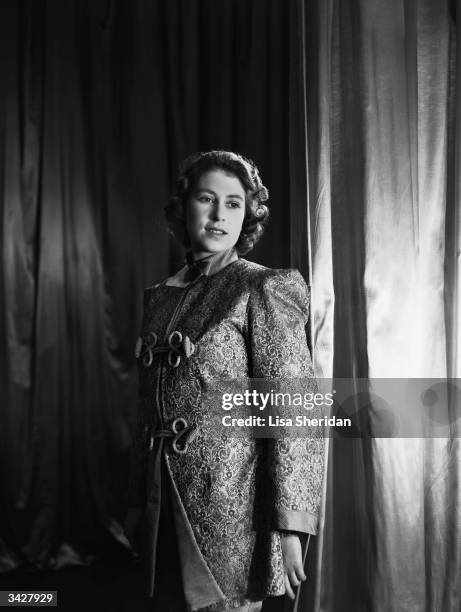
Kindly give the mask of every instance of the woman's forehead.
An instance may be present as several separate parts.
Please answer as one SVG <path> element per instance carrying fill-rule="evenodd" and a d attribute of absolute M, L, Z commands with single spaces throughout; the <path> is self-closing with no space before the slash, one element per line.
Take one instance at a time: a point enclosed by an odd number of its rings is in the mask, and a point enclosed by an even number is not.
<path fill-rule="evenodd" d="M 244 195 L 245 191 L 239 178 L 230 172 L 217 168 L 208 170 L 200 176 L 197 182 L 197 189 L 206 190 L 215 192 L 239 195 Z"/>

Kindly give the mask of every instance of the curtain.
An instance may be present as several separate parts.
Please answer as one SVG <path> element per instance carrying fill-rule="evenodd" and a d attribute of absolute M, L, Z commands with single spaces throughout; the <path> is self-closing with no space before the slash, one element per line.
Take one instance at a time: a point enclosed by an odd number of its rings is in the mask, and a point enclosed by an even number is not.
<path fill-rule="evenodd" d="M 1 468 L 2 534 L 8 554 L 1 557 L 0 564 L 7 569 L 27 562 L 40 567 L 88 561 L 103 550 L 108 554 L 123 553 L 127 546 L 119 523 L 124 503 L 120 480 L 126 481 L 128 466 L 130 400 L 135 390 L 131 341 L 137 330 L 136 294 L 142 275 L 141 250 L 135 239 L 139 220 L 127 203 L 127 182 L 125 174 L 126 121 L 119 109 L 124 85 L 126 94 L 128 76 L 119 61 L 116 78 L 109 65 L 114 59 L 109 23 L 112 17 L 105 3 L 41 2 L 3 3 L 1 23 L 2 52 L 1 145 L 2 293 L 1 297 L 2 353 Z"/>
<path fill-rule="evenodd" d="M 295 89 L 304 91 L 306 123 L 298 128 L 306 132 L 309 173 L 308 205 L 312 242 L 313 330 L 316 372 L 320 376 L 358 378 L 432 378 L 459 377 L 460 316 L 459 285 L 460 219 L 459 170 L 460 5 L 438 0 L 329 0 L 297 4 L 302 25 L 300 41 L 306 60 L 306 69 Z M 458 437 L 434 438 L 429 430 L 427 438 L 331 440 L 326 499 L 321 535 L 317 539 L 316 588 L 302 592 L 296 609 L 331 611 L 396 611 L 458 610 L 461 605 L 461 494 L 459 484 L 461 457 Z"/>

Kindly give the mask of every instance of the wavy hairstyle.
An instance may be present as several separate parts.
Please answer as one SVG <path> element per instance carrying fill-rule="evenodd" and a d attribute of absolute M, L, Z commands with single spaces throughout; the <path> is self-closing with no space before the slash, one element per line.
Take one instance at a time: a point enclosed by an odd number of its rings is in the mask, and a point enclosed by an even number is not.
<path fill-rule="evenodd" d="M 166 218 L 170 232 L 186 249 L 191 248 L 186 227 L 186 205 L 201 176 L 208 171 L 217 169 L 234 176 L 241 182 L 245 192 L 245 215 L 241 232 L 235 247 L 240 256 L 248 253 L 262 236 L 269 217 L 269 209 L 265 203 L 269 197 L 267 188 L 263 185 L 256 165 L 250 160 L 234 152 L 217 150 L 192 154 L 181 163 L 174 193 L 165 209 Z"/>

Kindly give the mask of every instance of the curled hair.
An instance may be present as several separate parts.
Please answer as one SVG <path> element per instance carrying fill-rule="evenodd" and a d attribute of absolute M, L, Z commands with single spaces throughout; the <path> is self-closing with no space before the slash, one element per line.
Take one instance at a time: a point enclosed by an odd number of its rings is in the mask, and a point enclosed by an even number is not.
<path fill-rule="evenodd" d="M 196 153 L 186 158 L 180 166 L 174 193 L 165 209 L 166 218 L 170 232 L 186 249 L 190 248 L 190 243 L 186 228 L 186 208 L 187 202 L 202 175 L 211 170 L 221 170 L 227 174 L 233 175 L 240 181 L 245 192 L 245 214 L 240 235 L 235 247 L 239 255 L 244 255 L 252 249 L 261 237 L 269 217 L 269 209 L 265 203 L 269 197 L 267 188 L 263 185 L 256 165 L 250 160 L 237 153 L 226 151 L 218 150 L 200 153 Z"/>

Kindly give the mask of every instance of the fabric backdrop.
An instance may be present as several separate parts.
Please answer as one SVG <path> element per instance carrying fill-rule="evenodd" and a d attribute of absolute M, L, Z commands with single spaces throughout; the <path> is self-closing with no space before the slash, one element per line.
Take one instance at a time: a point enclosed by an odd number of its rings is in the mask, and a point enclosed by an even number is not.
<path fill-rule="evenodd" d="M 106 556 L 127 555 L 120 524 L 126 503 L 130 440 L 136 409 L 136 382 L 133 349 L 139 326 L 142 288 L 166 277 L 183 257 L 164 231 L 163 210 L 180 159 L 197 149 L 232 148 L 256 160 L 271 194 L 272 222 L 264 239 L 250 258 L 273 267 L 297 266 L 313 285 L 313 336 L 316 371 L 321 376 L 459 376 L 459 82 L 459 7 L 444 0 L 250 0 L 24 0 L 3 2 L 0 9 L 0 196 L 2 245 L 0 315 L 3 340 L 0 347 L 0 566 L 3 571 L 27 563 L 52 568 Z M 335 440 L 331 447 L 323 532 L 310 546 L 310 580 L 300 594 L 297 610 L 457 610 L 461 606 L 459 440 Z"/>
<path fill-rule="evenodd" d="M 411 377 L 424 378 L 460 377 L 460 217 L 460 33 L 461 5 L 440 0 L 331 0 L 307 3 L 304 18 L 306 69 L 304 73 L 310 180 L 309 199 L 312 233 L 314 348 L 317 373 L 321 376 L 387 378 Z M 461 608 L 461 492 L 459 484 L 461 460 L 459 438 L 432 439 L 430 429 L 426 439 L 332 440 L 323 537 L 319 538 L 317 586 L 312 609 L 330 611 L 455 611 Z M 307 609 L 305 594 L 297 609 Z"/>

